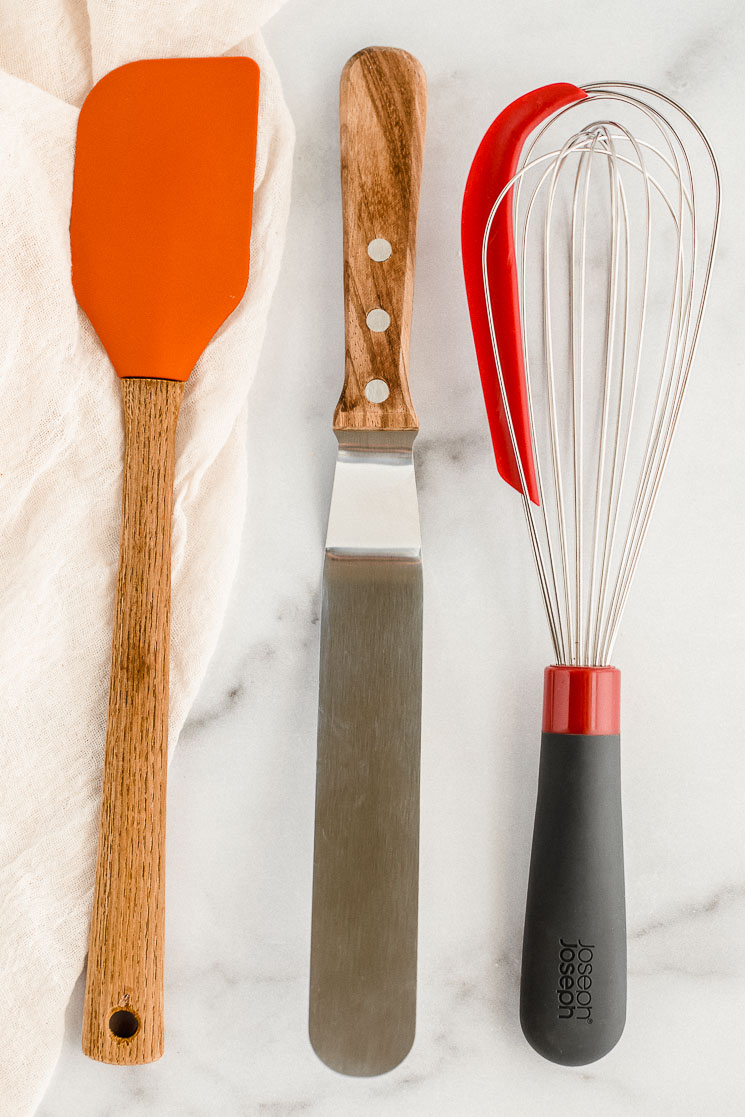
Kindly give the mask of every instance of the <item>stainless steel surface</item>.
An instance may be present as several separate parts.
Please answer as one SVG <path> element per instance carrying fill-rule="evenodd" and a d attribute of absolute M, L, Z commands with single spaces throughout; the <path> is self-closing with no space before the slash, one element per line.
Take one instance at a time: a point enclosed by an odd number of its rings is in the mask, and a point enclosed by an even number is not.
<path fill-rule="evenodd" d="M 719 219 L 720 179 L 711 147 L 695 121 L 675 103 L 655 91 L 626 83 L 586 86 L 587 98 L 557 112 L 539 129 L 524 150 L 517 173 L 496 200 L 483 235 L 483 279 L 501 393 L 521 481 L 523 504 L 558 664 L 608 665 L 666 463 L 691 368 L 708 289 Z M 519 456 L 499 359 L 492 313 L 486 247 L 499 205 L 513 205 L 520 305 L 532 443 L 540 506 L 531 504 Z"/>
<path fill-rule="evenodd" d="M 421 540 L 412 448 L 416 432 L 360 431 L 339 431 L 337 435 L 339 446 L 327 532 L 326 553 L 336 555 L 375 555 L 415 560 L 421 557 Z"/>
<path fill-rule="evenodd" d="M 422 634 L 422 562 L 412 448 L 415 432 L 365 432 L 338 432 L 339 448 L 329 522 L 323 579 L 311 966 L 310 1037 L 317 1054 L 334 1069 L 352 1075 L 376 1075 L 391 1069 L 405 1057 L 414 1039 L 416 990 Z"/>

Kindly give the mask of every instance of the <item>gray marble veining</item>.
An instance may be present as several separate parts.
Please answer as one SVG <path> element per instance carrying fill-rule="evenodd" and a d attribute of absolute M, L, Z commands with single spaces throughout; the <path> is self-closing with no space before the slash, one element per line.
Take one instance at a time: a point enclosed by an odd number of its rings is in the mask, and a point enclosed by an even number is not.
<path fill-rule="evenodd" d="M 731 0 L 552 4 L 547 0 L 505 6 L 482 0 L 451 4 L 382 0 L 373 6 L 289 0 L 266 29 L 298 131 L 293 205 L 283 274 L 272 311 L 262 367 L 249 403 L 249 509 L 241 564 L 219 647 L 173 759 L 170 775 L 165 1058 L 153 1067 L 117 1069 L 90 1063 L 80 1053 L 81 982 L 69 1004 L 63 1056 L 37 1117 L 464 1117 L 602 1114 L 606 1117 L 743 1117 L 745 1100 L 742 1054 L 745 1038 L 745 821 L 741 702 L 745 627 L 745 472 L 742 468 L 745 391 L 742 267 L 745 222 L 737 191 L 745 168 L 740 85 L 745 56 L 742 5 Z M 614 658 L 623 673 L 623 764 L 630 972 L 628 1028 L 617 1048 L 599 1064 L 574 1070 L 546 1064 L 524 1044 L 517 1019 L 519 959 L 539 740 L 541 673 L 551 654 L 518 502 L 495 472 L 472 346 L 459 261 L 460 203 L 468 166 L 485 128 L 509 100 L 540 83 L 627 77 L 677 95 L 709 131 L 722 165 L 725 213 L 718 267 L 684 413 Z M 419 56 L 429 76 L 429 118 L 421 206 L 410 376 L 422 430 L 415 447 L 425 562 L 425 618 L 418 1040 L 403 1066 L 379 1080 L 344 1080 L 317 1061 L 306 1038 L 318 663 L 318 612 L 323 542 L 336 448 L 329 426 L 343 378 L 344 356 L 337 123 L 338 77 L 345 59 L 361 46 L 375 41 L 399 45 Z"/>

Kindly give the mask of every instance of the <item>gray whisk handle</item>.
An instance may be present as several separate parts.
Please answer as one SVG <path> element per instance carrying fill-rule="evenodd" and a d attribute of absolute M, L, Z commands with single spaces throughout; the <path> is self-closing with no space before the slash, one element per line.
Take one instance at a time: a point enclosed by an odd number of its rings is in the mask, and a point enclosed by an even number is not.
<path fill-rule="evenodd" d="M 520 1000 L 521 1025 L 528 1042 L 544 1057 L 562 1065 L 584 1065 L 597 1060 L 613 1048 L 624 1029 L 626 1005 L 626 941 L 619 735 L 594 735 L 543 732 L 540 767 L 524 933 Z"/>

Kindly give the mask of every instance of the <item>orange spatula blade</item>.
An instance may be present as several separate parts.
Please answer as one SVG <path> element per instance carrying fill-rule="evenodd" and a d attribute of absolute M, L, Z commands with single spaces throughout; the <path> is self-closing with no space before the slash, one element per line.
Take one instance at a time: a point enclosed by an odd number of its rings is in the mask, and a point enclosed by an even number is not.
<path fill-rule="evenodd" d="M 185 381 L 209 340 L 242 299 L 248 279 L 259 76 L 257 65 L 245 57 L 139 61 L 117 68 L 97 83 L 82 106 L 78 128 L 71 221 L 72 276 L 75 293 L 105 347 L 118 375 Z"/>

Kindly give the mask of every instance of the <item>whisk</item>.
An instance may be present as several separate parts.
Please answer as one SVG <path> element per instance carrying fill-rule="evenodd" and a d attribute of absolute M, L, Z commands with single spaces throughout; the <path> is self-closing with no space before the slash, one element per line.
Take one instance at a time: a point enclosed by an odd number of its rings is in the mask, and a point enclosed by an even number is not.
<path fill-rule="evenodd" d="M 711 147 L 693 118 L 666 96 L 630 83 L 547 86 L 517 99 L 494 121 L 478 149 L 468 177 L 462 212 L 462 251 L 470 315 L 498 470 L 521 495 L 556 661 L 545 671 L 542 744 L 523 945 L 520 1012 L 525 1037 L 542 1056 L 567 1066 L 590 1063 L 612 1049 L 624 1028 L 626 1001 L 626 939 L 620 781 L 620 673 L 611 663 L 614 644 L 664 471 L 696 348 L 714 255 L 720 204 L 719 175 Z"/>

